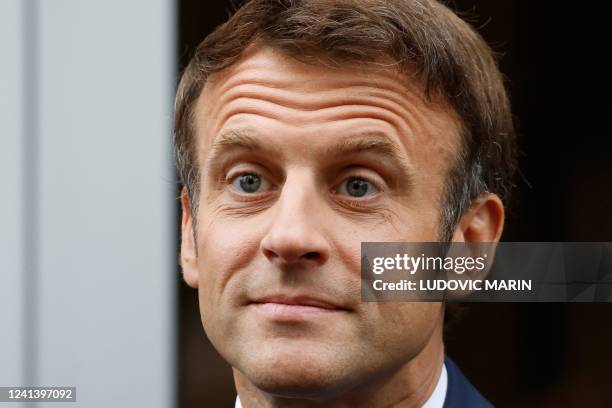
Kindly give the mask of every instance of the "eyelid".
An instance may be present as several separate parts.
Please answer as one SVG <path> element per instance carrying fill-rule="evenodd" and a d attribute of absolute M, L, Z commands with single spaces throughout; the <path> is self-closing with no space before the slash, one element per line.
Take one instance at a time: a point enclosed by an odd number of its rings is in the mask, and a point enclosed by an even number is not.
<path fill-rule="evenodd" d="M 376 192 L 380 191 L 380 188 L 376 182 L 368 178 L 363 177 L 359 176 L 349 176 L 351 177 L 347 177 L 343 182 L 344 183 L 349 180 L 355 179 L 360 180 L 362 180 L 370 184 L 376 191 Z"/>
<path fill-rule="evenodd" d="M 254 173 L 266 176 L 268 180 L 273 180 L 277 185 L 281 180 L 277 175 L 281 176 L 283 172 L 271 159 L 249 151 L 240 150 L 228 152 L 221 157 L 209 168 L 217 174 L 216 178 L 224 181 L 228 181 L 228 174 L 233 173 L 237 169 L 250 169 Z"/>
<path fill-rule="evenodd" d="M 245 174 L 254 174 L 263 178 L 270 179 L 268 176 L 266 171 L 262 167 L 262 166 L 256 163 L 244 162 L 234 164 L 225 170 L 225 180 L 229 182 L 233 181 L 235 178 Z"/>
<path fill-rule="evenodd" d="M 226 174 L 225 181 L 226 183 L 233 192 L 238 195 L 246 197 L 257 197 L 270 192 L 274 190 L 274 184 L 267 175 L 264 175 L 265 171 L 263 171 L 245 168 L 245 169 L 235 171 L 231 170 Z M 257 176 L 261 179 L 262 183 L 262 190 L 253 193 L 249 193 L 241 191 L 234 186 L 234 183 L 238 177 L 247 174 L 252 174 Z M 267 185 L 267 188 L 263 188 L 263 185 Z"/>
<path fill-rule="evenodd" d="M 351 197 L 351 199 L 362 200 L 381 192 L 385 191 L 384 179 L 380 176 L 374 177 L 364 173 L 366 172 L 357 168 L 350 168 L 343 172 L 340 178 L 340 182 L 336 183 L 333 189 L 334 192 L 337 193 L 338 187 L 347 181 L 347 180 L 356 178 L 358 179 L 362 179 L 372 184 L 377 191 L 367 196 L 361 197 Z M 372 173 L 372 171 L 367 171 L 367 173 Z"/>

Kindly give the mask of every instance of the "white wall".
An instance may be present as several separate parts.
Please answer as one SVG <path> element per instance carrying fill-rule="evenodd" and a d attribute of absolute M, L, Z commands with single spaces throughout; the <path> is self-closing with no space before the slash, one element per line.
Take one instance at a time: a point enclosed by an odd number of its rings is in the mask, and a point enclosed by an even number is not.
<path fill-rule="evenodd" d="M 15 312 L 8 314 L 9 323 L 25 318 L 31 325 L 4 340 L 15 352 L 1 354 L 24 356 L 9 361 L 17 370 L 9 378 L 0 377 L 0 385 L 64 385 L 77 387 L 77 403 L 65 403 L 66 407 L 166 407 L 174 405 L 174 298 L 175 278 L 174 189 L 170 150 L 172 97 L 175 78 L 174 29 L 174 2 L 170 0 L 2 0 L 3 7 L 24 11 L 26 30 L 19 30 L 20 19 L 8 23 L 16 25 L 12 53 L 30 52 L 24 71 L 18 64 L 0 65 L 0 77 L 9 76 L 18 89 L 11 89 L 15 96 L 30 95 L 30 105 L 25 104 L 26 121 L 17 112 L 5 111 L 5 93 L 2 97 L 2 166 L 12 166 L 3 177 L 2 222 L 10 225 L 0 233 L 3 250 L 9 245 L 11 257 L 2 260 L 2 272 L 19 288 L 6 299 L 3 276 L 1 307 Z M 19 163 L 19 154 L 5 164 L 6 149 L 30 151 L 20 156 L 32 161 L 32 168 Z M 26 200 L 35 216 L 18 213 L 20 208 L 28 208 L 22 200 Z M 0 30 L 10 18 L 0 9 Z M 20 81 L 20 71 L 32 77 Z M 24 183 L 29 186 L 22 195 L 19 190 Z M 17 121 L 5 124 L 4 115 Z M 11 138 L 3 136 L 8 125 Z M 23 232 L 25 239 L 12 239 Z M 31 343 L 19 336 L 33 337 Z M 14 196 L 6 203 L 4 196 Z"/>
<path fill-rule="evenodd" d="M 24 379 L 24 324 L 24 302 L 22 298 L 24 281 L 23 248 L 24 235 L 21 227 L 23 219 L 23 191 L 21 187 L 24 181 L 22 168 L 23 142 L 22 110 L 23 104 L 22 90 L 23 50 L 23 10 L 20 0 L 0 0 L 0 7 L 0 234 L 0 333 L 0 385 L 20 384 Z"/>

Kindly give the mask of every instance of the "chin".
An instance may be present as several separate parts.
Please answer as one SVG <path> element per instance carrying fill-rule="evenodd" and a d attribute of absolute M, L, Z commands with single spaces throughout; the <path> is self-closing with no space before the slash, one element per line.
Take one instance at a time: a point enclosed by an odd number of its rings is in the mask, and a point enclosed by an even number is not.
<path fill-rule="evenodd" d="M 327 399 L 339 394 L 346 390 L 350 382 L 346 375 L 348 370 L 338 352 L 334 353 L 311 350 L 283 348 L 275 348 L 271 347 L 265 352 L 260 351 L 242 364 L 240 371 L 251 383 L 264 392 L 280 397 L 314 399 Z"/>

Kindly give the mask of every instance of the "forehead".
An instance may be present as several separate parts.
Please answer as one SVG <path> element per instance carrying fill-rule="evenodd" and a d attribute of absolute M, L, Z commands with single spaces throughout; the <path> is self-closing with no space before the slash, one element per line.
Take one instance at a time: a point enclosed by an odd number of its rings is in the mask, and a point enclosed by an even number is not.
<path fill-rule="evenodd" d="M 205 160 L 210 147 L 220 135 L 237 128 L 255 129 L 270 142 L 300 149 L 322 144 L 334 144 L 342 136 L 350 137 L 351 133 L 368 131 L 385 135 L 405 152 L 415 164 L 431 162 L 432 154 L 442 158 L 435 171 L 444 171 L 444 165 L 453 154 L 459 141 L 460 119 L 443 101 L 427 101 L 422 83 L 417 76 L 399 72 L 395 64 L 385 60 L 375 63 L 332 66 L 323 61 L 316 64 L 303 63 L 271 47 L 251 45 L 236 64 L 210 76 L 197 102 L 195 113 L 196 134 L 200 160 Z"/>

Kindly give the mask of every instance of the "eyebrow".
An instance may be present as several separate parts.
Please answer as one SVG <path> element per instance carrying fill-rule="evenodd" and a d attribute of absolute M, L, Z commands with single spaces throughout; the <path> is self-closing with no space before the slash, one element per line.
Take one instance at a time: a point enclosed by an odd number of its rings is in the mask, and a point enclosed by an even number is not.
<path fill-rule="evenodd" d="M 402 171 L 408 175 L 413 173 L 412 165 L 400 148 L 388 137 L 382 134 L 376 133 L 367 133 L 369 134 L 358 135 L 344 139 L 336 145 L 330 146 L 325 149 L 325 155 L 329 157 L 339 157 L 343 155 L 347 155 L 363 153 L 374 153 L 379 155 L 401 168 Z"/>
<path fill-rule="evenodd" d="M 224 148 L 230 146 L 236 146 L 245 147 L 251 149 L 259 149 L 260 145 L 259 141 L 253 136 L 249 132 L 245 131 L 234 130 L 221 134 L 214 142 L 212 148 L 212 152 L 218 149 Z"/>
<path fill-rule="evenodd" d="M 249 131 L 241 130 L 233 130 L 221 134 L 215 139 L 205 162 L 207 165 L 216 162 L 224 152 L 234 149 L 243 149 L 255 151 L 269 151 L 272 155 L 274 152 L 270 149 L 264 147 Z"/>
<path fill-rule="evenodd" d="M 337 158 L 345 156 L 370 153 L 379 155 L 382 159 L 400 170 L 401 176 L 407 180 L 412 180 L 414 172 L 412 164 L 396 143 L 387 136 L 381 133 L 366 133 L 345 138 L 338 143 L 324 148 L 323 153 L 324 158 Z M 278 150 L 272 147 L 264 146 L 252 132 L 247 130 L 233 130 L 221 134 L 214 141 L 207 159 L 207 163 L 214 163 L 226 151 L 234 149 L 243 149 L 262 152 L 272 156 L 280 154 Z"/>

